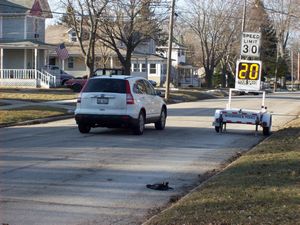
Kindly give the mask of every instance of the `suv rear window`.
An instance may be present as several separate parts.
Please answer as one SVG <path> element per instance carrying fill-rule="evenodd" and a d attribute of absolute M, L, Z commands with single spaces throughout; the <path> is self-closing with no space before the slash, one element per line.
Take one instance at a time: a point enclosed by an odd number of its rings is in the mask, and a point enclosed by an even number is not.
<path fill-rule="evenodd" d="M 90 79 L 82 92 L 101 92 L 120 93 L 126 93 L 126 87 L 125 80 L 117 79 Z"/>

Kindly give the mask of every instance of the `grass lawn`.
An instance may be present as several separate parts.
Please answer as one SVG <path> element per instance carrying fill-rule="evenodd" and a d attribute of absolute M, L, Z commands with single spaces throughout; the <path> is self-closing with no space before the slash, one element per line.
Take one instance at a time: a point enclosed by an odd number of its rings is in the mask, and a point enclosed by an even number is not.
<path fill-rule="evenodd" d="M 145 224 L 150 225 L 177 225 L 221 224 L 225 225 L 230 224 L 278 224 L 291 225 L 300 224 L 300 117 L 288 125 L 289 127 L 277 132 L 234 162 L 222 172 L 210 179 L 189 195 L 182 199 L 150 221 Z"/>
<path fill-rule="evenodd" d="M 13 123 L 26 121 L 30 120 L 43 118 L 61 115 L 67 114 L 67 110 L 59 108 L 50 107 L 44 106 L 32 106 L 30 107 L 24 107 L 15 109 L 7 110 L 0 110 L 0 125 L 3 125 Z"/>
<path fill-rule="evenodd" d="M 223 93 L 225 92 L 217 91 L 209 93 L 202 89 L 188 88 L 190 89 L 186 89 L 172 90 L 170 92 L 170 98 L 168 102 L 168 103 L 185 102 L 196 101 L 206 99 L 211 99 L 219 97 L 223 97 L 227 95 Z"/>
<path fill-rule="evenodd" d="M 0 88 L 0 99 L 5 99 L 24 100 L 37 102 L 44 101 L 75 99 L 78 95 L 78 93 L 74 93 L 72 90 L 65 88 L 42 89 L 24 88 Z M 184 102 L 191 101 L 195 101 L 203 99 L 209 99 L 224 96 L 223 92 L 218 93 L 210 94 L 201 89 L 193 89 L 192 88 L 188 89 L 170 90 L 170 98 L 168 103 Z"/>
<path fill-rule="evenodd" d="M 43 101 L 62 100 L 73 99 L 77 97 L 79 93 L 75 93 L 69 89 L 63 88 L 44 89 L 22 88 L 0 88 L 0 99 L 9 99 L 20 100 L 37 101 L 35 102 Z"/>

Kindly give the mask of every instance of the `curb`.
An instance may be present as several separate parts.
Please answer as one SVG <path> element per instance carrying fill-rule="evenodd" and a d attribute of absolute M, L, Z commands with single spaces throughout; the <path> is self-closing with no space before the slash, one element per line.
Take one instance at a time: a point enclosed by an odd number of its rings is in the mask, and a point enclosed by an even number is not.
<path fill-rule="evenodd" d="M 42 124 L 50 122 L 62 120 L 67 119 L 73 118 L 74 116 L 74 114 L 65 114 L 67 115 L 56 116 L 44 118 L 31 120 L 26 121 L 22 122 L 13 123 L 5 124 L 0 125 L 0 128 L 9 127 L 18 126 L 31 125 L 38 124 Z"/>

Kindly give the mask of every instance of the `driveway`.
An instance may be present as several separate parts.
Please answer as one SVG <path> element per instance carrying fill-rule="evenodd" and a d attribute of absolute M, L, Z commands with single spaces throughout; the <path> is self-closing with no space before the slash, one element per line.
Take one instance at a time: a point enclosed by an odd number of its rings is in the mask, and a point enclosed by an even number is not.
<path fill-rule="evenodd" d="M 115 224 L 140 224 L 158 208 L 163 207 L 175 196 L 182 194 L 196 186 L 202 174 L 210 170 L 217 169 L 223 163 L 238 152 L 246 151 L 263 139 L 261 132 L 255 137 L 254 126 L 228 125 L 226 134 L 216 134 L 211 124 L 215 109 L 224 107 L 227 99 L 219 99 L 170 105 L 166 131 L 156 131 L 153 125 L 148 125 L 143 136 L 134 136 L 128 130 L 102 128 L 92 129 L 91 134 L 80 134 L 73 119 L 37 125 L 5 128 L 1 128 L 0 165 L 0 223 L 29 225 L 40 224 L 47 225 L 64 224 L 68 225 Z M 275 130 L 297 116 L 300 108 L 300 93 L 269 95 L 266 104 L 273 113 L 273 122 Z M 233 105 L 239 107 L 260 108 L 260 96 L 243 96 L 235 98 Z M 157 191 L 146 188 L 146 184 L 151 184 L 164 181 L 168 181 L 173 190 L 165 191 Z"/>

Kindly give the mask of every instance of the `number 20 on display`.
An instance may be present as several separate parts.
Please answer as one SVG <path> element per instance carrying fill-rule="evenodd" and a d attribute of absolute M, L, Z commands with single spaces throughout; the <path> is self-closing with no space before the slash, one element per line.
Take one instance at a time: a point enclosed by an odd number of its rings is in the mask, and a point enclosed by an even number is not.
<path fill-rule="evenodd" d="M 238 69 L 237 71 L 238 79 L 243 80 L 256 80 L 260 79 L 261 66 L 261 62 L 259 61 L 254 62 L 252 61 L 240 61 L 238 64 Z"/>

